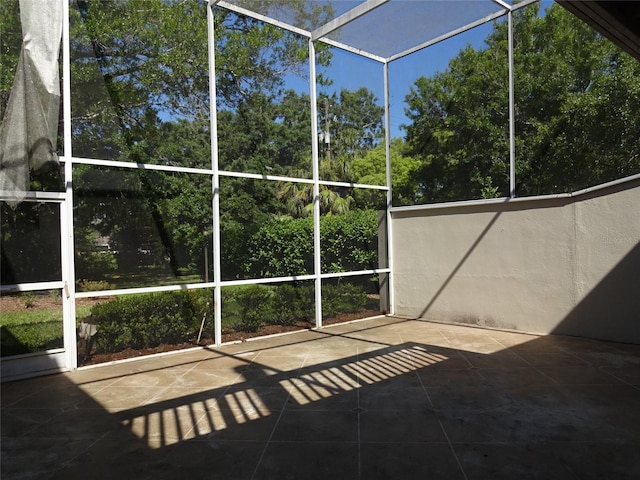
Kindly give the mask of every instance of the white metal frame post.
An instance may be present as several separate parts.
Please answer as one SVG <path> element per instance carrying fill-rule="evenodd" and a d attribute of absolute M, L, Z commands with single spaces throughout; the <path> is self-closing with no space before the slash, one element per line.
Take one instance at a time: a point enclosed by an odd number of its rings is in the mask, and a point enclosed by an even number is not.
<path fill-rule="evenodd" d="M 315 45 L 313 39 L 309 39 L 310 90 L 311 124 L 311 130 L 313 181 L 313 188 L 314 248 L 315 307 L 315 312 L 316 328 L 322 328 L 322 295 L 320 237 L 320 216 L 319 193 L 319 169 L 318 146 L 317 105 L 316 70 Z"/>
<path fill-rule="evenodd" d="M 508 13 L 508 74 L 509 78 L 508 82 L 509 86 L 509 140 L 510 144 L 509 155 L 510 169 L 509 173 L 510 183 L 510 198 L 516 198 L 515 173 L 515 119 L 514 96 L 514 82 L 513 33 L 513 14 L 511 10 Z"/>
<path fill-rule="evenodd" d="M 69 1 L 61 0 L 62 6 L 62 19 L 63 85 L 63 128 L 65 195 L 65 200 L 61 206 L 61 240 L 62 260 L 61 270 L 64 286 L 62 294 L 63 302 L 63 333 L 65 352 L 65 361 L 66 367 L 72 370 L 77 368 L 76 310 L 75 305 L 75 263 L 73 204 L 73 180 L 71 106 L 70 70 L 70 34 Z"/>
<path fill-rule="evenodd" d="M 389 73 L 389 65 L 386 61 L 383 65 L 385 121 L 385 144 L 386 166 L 387 199 L 386 206 L 386 249 L 387 263 L 386 268 L 390 269 L 387 275 L 387 282 L 388 314 L 393 315 L 394 311 L 393 277 L 392 232 L 391 212 L 390 210 L 393 205 L 392 178 L 392 168 L 390 146 L 391 141 L 390 136 L 390 96 Z"/>
<path fill-rule="evenodd" d="M 220 230 L 219 167 L 217 120 L 216 74 L 215 65 L 215 30 L 213 9 L 217 1 L 211 1 L 207 8 L 208 42 L 209 80 L 210 108 L 210 131 L 211 141 L 212 181 L 213 198 L 212 203 L 212 220 L 213 240 L 212 244 L 214 285 L 214 341 L 217 346 L 222 343 L 221 324 L 221 265 L 220 242 Z"/>

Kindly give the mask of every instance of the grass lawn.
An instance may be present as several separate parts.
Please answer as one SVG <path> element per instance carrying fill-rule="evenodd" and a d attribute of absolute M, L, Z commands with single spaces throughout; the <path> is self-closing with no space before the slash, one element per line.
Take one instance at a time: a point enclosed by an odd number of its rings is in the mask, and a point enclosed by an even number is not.
<path fill-rule="evenodd" d="M 171 272 L 164 268 L 154 267 L 142 267 L 134 272 L 116 272 L 104 275 L 103 279 L 94 281 L 92 280 L 79 280 L 76 286 L 78 291 L 84 292 L 117 289 L 122 289 L 155 286 L 173 285 L 191 283 L 200 283 L 204 281 L 200 275 L 194 274 L 176 276 Z"/>
<path fill-rule="evenodd" d="M 0 319 L 0 355 L 5 356 L 36 352 L 54 348 L 62 348 L 63 342 L 62 309 L 58 307 L 56 308 L 39 309 L 27 308 L 18 311 L 2 312 Z M 78 306 L 76 310 L 77 318 L 84 318 L 90 314 L 91 305 Z"/>

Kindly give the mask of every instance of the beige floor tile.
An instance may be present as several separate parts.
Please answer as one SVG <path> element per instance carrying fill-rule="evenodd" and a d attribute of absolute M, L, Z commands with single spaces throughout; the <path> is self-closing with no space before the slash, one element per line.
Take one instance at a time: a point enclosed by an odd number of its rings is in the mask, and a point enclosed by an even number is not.
<path fill-rule="evenodd" d="M 381 318 L 277 337 L 90 368 L 71 373 L 3 384 L 1 393 L 2 421 L 2 479 L 152 479 L 197 478 L 258 480 L 280 478 L 401 479 L 601 478 L 636 479 L 640 474 L 640 347 L 556 336 L 536 336 L 405 319 Z"/>

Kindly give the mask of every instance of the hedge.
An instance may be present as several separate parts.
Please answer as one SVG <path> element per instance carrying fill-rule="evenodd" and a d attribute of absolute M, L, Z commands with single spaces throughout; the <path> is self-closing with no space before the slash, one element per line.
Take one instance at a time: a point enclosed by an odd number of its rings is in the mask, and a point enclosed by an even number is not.
<path fill-rule="evenodd" d="M 131 348 L 136 349 L 151 348 L 164 343 L 181 343 L 193 340 L 197 336 L 204 312 L 207 311 L 207 318 L 213 318 L 213 312 L 210 289 L 123 296 L 105 303 L 93 305 L 90 320 L 98 326 L 94 342 L 99 352 L 111 353 Z M 315 307 L 314 289 L 312 284 L 284 284 L 280 285 L 254 285 L 226 287 L 223 305 L 223 323 L 254 333 L 266 324 L 292 325 L 299 321 L 313 322 Z M 323 312 L 326 317 L 363 310 L 367 299 L 364 287 L 347 283 L 323 284 Z"/>
<path fill-rule="evenodd" d="M 179 343 L 184 342 L 197 335 L 204 312 L 209 309 L 208 315 L 212 315 L 212 300 L 211 291 L 205 289 L 185 291 L 123 296 L 108 302 L 95 305 L 91 311 L 91 321 L 99 326 L 94 341 L 97 348 L 107 353 L 119 351 L 129 348 L 138 349 L 155 347 L 163 343 Z"/>
<path fill-rule="evenodd" d="M 254 278 L 313 274 L 313 220 L 309 218 L 301 218 L 274 222 L 263 226 L 249 239 L 247 247 L 247 257 L 243 267 L 246 274 Z M 377 268 L 378 264 L 377 243 L 378 227 L 376 210 L 355 210 L 343 215 L 330 215 L 321 217 L 320 235 L 322 271 L 328 273 Z"/>

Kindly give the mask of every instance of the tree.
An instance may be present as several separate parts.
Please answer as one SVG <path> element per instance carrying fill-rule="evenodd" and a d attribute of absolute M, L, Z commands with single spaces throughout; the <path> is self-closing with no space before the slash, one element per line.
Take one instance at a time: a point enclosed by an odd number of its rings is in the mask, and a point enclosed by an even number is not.
<path fill-rule="evenodd" d="M 60 208 L 57 204 L 23 202 L 13 209 L 5 202 L 1 202 L 0 207 L 0 278 L 3 284 L 51 281 L 55 281 L 61 279 L 60 234 Z"/>
<path fill-rule="evenodd" d="M 533 8 L 523 11 L 516 26 L 516 118 L 519 183 L 519 194 L 539 194 L 571 191 L 640 172 L 640 63 L 614 45 L 559 6 L 555 5 L 539 18 Z"/>
<path fill-rule="evenodd" d="M 421 198 L 416 196 L 420 190 L 415 188 L 414 179 L 421 164 L 419 160 L 408 155 L 406 143 L 400 138 L 394 138 L 390 146 L 393 205 L 405 205 L 419 203 Z M 355 159 L 351 167 L 356 183 L 374 185 L 386 185 L 387 181 L 386 174 L 386 147 L 382 145 L 368 151 L 362 158 Z M 358 205 L 362 208 L 383 208 L 380 204 L 380 194 L 373 190 L 356 190 L 355 197 Z M 386 203 L 386 194 L 383 199 Z"/>
<path fill-rule="evenodd" d="M 8 101 L 13 82 L 16 67 L 18 63 L 22 42 L 22 34 L 19 10 L 19 1 L 6 1 L 0 2 L 0 56 L 2 60 L 0 63 L 0 119 L 4 118 L 4 114 Z"/>
<path fill-rule="evenodd" d="M 100 237 L 108 238 L 119 260 L 120 270 L 136 270 L 141 262 L 159 267 L 165 265 L 172 274 L 177 276 L 187 271 L 202 270 L 204 248 L 211 240 L 205 233 L 211 230 L 212 196 L 210 177 L 206 176 L 146 170 L 127 170 L 107 168 L 97 168 L 84 165 L 75 167 L 75 217 L 76 231 L 92 239 L 97 232 Z M 202 135 L 198 123 L 180 120 L 159 125 L 154 135 L 135 145 L 135 158 L 141 163 L 152 163 L 151 158 L 168 165 L 181 164 L 188 158 L 192 162 L 189 166 L 205 167 L 210 161 L 210 151 L 208 139 L 208 127 Z M 96 274 L 91 263 L 83 261 L 83 257 L 90 257 L 91 243 L 75 236 L 78 249 L 78 277 L 93 278 Z"/>
<path fill-rule="evenodd" d="M 318 103 L 318 128 L 320 132 L 319 175 L 322 180 L 349 182 L 355 182 L 356 178 L 351 169 L 355 161 L 377 146 L 383 138 L 383 119 L 384 108 L 377 104 L 378 100 L 372 92 L 364 87 L 354 91 L 342 89 L 339 94 L 334 93 L 330 96 L 320 96 Z M 284 202 L 290 214 L 296 216 L 310 216 L 313 211 L 313 186 L 309 184 L 299 184 L 285 183 L 278 191 L 278 198 Z M 337 189 L 321 185 L 319 195 L 321 213 L 334 214 L 344 214 L 357 204 L 352 189 Z M 302 135 L 303 130 L 298 129 L 298 141 L 309 143 L 308 134 Z M 311 164 L 310 151 L 307 166 Z M 293 130 L 289 124 L 287 130 Z"/>
<path fill-rule="evenodd" d="M 326 161 L 321 166 L 324 174 L 323 178 L 329 180 L 350 181 L 349 166 L 352 161 L 380 143 L 384 138 L 383 121 L 384 107 L 378 105 L 378 100 L 372 92 L 363 87 L 355 91 L 341 89 L 339 94 L 320 96 L 318 102 L 318 127 L 321 134 L 319 155 Z"/>
<path fill-rule="evenodd" d="M 129 0 L 122 2 L 79 0 L 72 11 L 72 96 L 74 156 L 122 160 L 139 163 L 204 168 L 211 167 L 207 40 L 206 1 Z M 218 7 L 214 11 L 216 30 L 216 79 L 219 104 L 220 163 L 223 168 L 241 171 L 288 174 L 311 160 L 304 155 L 299 132 L 308 137 L 310 119 L 299 106 L 309 98 L 282 90 L 284 74 L 306 66 L 308 41 L 292 33 Z M 74 169 L 74 182 L 77 187 L 76 221 L 86 238 L 107 237 L 117 249 L 122 264 L 138 265 L 140 249 L 154 251 L 153 264 L 168 266 L 173 273 L 198 268 L 211 226 L 211 178 L 207 176 L 144 172 L 127 173 L 81 166 Z M 223 202 L 222 229 L 227 248 L 226 267 L 238 258 L 234 250 L 254 228 L 251 224 L 281 213 L 272 185 L 225 178 L 220 191 Z M 272 1 L 273 6 L 289 8 L 307 24 L 322 23 L 330 8 Z M 327 48 L 319 48 L 322 63 L 330 60 Z M 286 142 L 273 141 L 287 136 Z"/>
<path fill-rule="evenodd" d="M 639 64 L 558 5 L 551 6 L 543 17 L 538 14 L 539 5 L 532 5 L 514 13 L 516 156 L 517 191 L 519 195 L 541 194 L 575 190 L 640 171 L 640 125 Z M 509 173 L 507 24 L 499 21 L 486 40 L 486 48 L 476 49 L 469 46 L 452 59 L 446 71 L 418 79 L 406 99 L 409 124 L 405 127 L 409 153 L 422 162 L 413 180 L 419 197 L 426 202 L 455 200 L 508 195 Z"/>
<path fill-rule="evenodd" d="M 469 46 L 458 54 L 450 63 L 446 72 L 438 73 L 430 78 L 420 77 L 406 99 L 407 104 L 406 113 L 411 122 L 406 128 L 409 154 L 421 158 L 422 164 L 417 181 L 418 198 L 428 201 L 459 200 L 482 196 L 482 189 L 496 185 L 502 193 L 508 192 L 508 97 L 507 52 L 502 50 L 500 45 L 488 45 L 486 50 L 477 51 Z"/>

